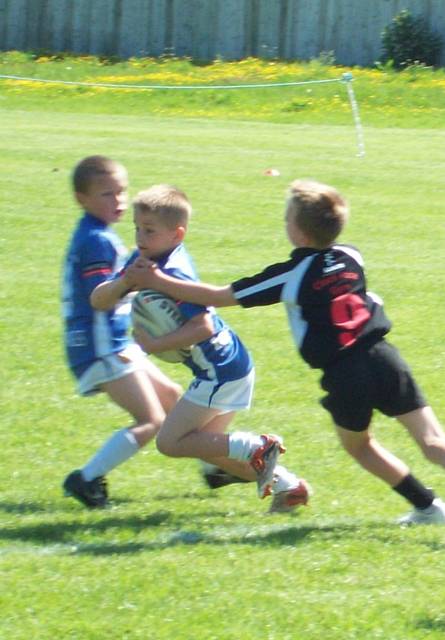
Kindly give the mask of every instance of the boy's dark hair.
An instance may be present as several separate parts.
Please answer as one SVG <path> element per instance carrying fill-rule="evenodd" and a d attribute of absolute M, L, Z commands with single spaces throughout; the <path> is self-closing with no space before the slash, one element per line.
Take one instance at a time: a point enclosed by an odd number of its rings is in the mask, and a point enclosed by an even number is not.
<path fill-rule="evenodd" d="M 289 187 L 287 199 L 287 213 L 292 216 L 298 228 L 321 248 L 330 245 L 341 232 L 348 218 L 349 212 L 346 201 L 335 188 L 315 181 L 307 180 L 295 180 Z"/>
<path fill-rule="evenodd" d="M 98 176 L 110 175 L 115 172 L 117 168 L 121 166 L 118 162 L 104 156 L 98 155 L 94 155 L 85 158 L 78 163 L 74 169 L 72 175 L 72 183 L 74 192 L 81 193 L 87 193 L 93 179 Z"/>

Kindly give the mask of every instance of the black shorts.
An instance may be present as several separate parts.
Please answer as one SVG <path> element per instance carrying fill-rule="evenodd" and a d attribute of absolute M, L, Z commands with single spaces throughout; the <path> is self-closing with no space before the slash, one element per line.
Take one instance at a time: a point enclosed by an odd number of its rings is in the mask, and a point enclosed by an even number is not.
<path fill-rule="evenodd" d="M 415 381 L 409 367 L 400 355 L 397 349 L 383 340 L 370 347 L 358 348 L 342 358 L 325 370 L 320 381 L 322 388 L 329 393 L 321 401 L 322 406 L 330 412 L 336 425 L 348 430 L 359 432 L 367 429 L 371 421 L 373 410 L 377 409 L 387 416 L 401 415 L 426 406 L 427 402 Z"/>

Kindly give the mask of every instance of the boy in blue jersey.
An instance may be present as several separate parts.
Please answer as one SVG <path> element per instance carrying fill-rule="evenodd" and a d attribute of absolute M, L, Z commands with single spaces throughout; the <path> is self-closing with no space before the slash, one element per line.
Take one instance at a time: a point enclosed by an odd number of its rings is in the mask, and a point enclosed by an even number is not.
<path fill-rule="evenodd" d="M 250 355 L 239 338 L 212 308 L 178 301 L 179 309 L 186 322 L 178 329 L 162 337 L 153 338 L 140 327 L 133 328 L 137 340 L 148 353 L 190 348 L 191 354 L 183 363 L 192 370 L 194 378 L 186 392 L 167 416 L 157 436 L 157 444 L 159 451 L 168 456 L 197 458 L 214 465 L 233 475 L 248 481 L 257 480 L 258 494 L 262 498 L 273 492 L 280 497 L 273 502 L 271 511 L 287 511 L 307 502 L 309 493 L 308 484 L 276 463 L 278 456 L 284 450 L 278 437 L 241 432 L 225 433 L 236 412 L 250 407 L 254 380 L 254 369 Z M 183 192 L 169 185 L 158 185 L 139 194 L 133 202 L 137 249 L 122 272 L 115 280 L 102 283 L 92 292 L 91 303 L 97 309 L 106 310 L 114 307 L 127 292 L 136 288 L 133 276 L 137 271 L 132 266 L 145 259 L 156 260 L 162 271 L 182 280 L 196 281 L 196 274 L 190 258 L 183 244 L 191 211 L 191 205 Z"/>
<path fill-rule="evenodd" d="M 114 468 L 128 459 L 155 436 L 164 420 L 167 412 L 171 410 L 182 392 L 180 386 L 175 384 L 147 359 L 140 347 L 128 336 L 130 303 L 126 297 L 105 313 L 92 308 L 89 298 L 94 288 L 120 270 L 128 257 L 127 251 L 111 226 L 121 219 L 127 208 L 128 173 L 121 164 L 102 156 L 91 156 L 84 159 L 75 167 L 72 178 L 75 198 L 84 211 L 71 238 L 64 265 L 63 280 L 63 314 L 65 326 L 65 346 L 69 367 L 77 380 L 79 394 L 86 395 L 102 392 L 133 417 L 134 424 L 115 433 L 83 468 L 69 473 L 63 484 L 65 494 L 73 497 L 90 508 L 103 507 L 107 504 L 108 496 L 105 476 Z"/>
<path fill-rule="evenodd" d="M 149 287 L 197 304 L 212 304 L 218 307 L 239 304 L 247 308 L 284 302 L 294 342 L 303 358 L 311 367 L 322 370 L 321 385 L 326 394 L 321 403 L 332 416 L 341 443 L 347 452 L 366 470 L 383 481 L 412 505 L 413 510 L 398 521 L 403 525 L 430 524 L 445 525 L 445 503 L 413 475 L 407 465 L 379 444 L 370 431 L 372 415 L 375 409 L 398 420 L 415 440 L 428 460 L 445 468 L 445 434 L 434 413 L 421 392 L 408 366 L 396 349 L 384 339 L 391 326 L 379 297 L 367 291 L 362 259 L 358 249 L 334 242 L 346 223 L 349 213 L 346 202 L 334 187 L 307 180 L 296 180 L 290 186 L 286 203 L 285 218 L 286 233 L 291 244 L 295 247 L 287 261 L 270 265 L 255 275 L 240 279 L 230 285 L 219 287 L 211 285 L 183 282 L 170 277 L 154 265 L 140 260 L 135 266 L 140 272 L 131 274 L 139 286 Z"/>

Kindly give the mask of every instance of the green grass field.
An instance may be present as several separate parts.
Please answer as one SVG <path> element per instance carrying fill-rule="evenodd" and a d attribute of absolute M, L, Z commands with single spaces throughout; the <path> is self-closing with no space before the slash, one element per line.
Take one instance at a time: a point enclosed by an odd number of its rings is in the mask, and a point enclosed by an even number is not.
<path fill-rule="evenodd" d="M 438 640 L 444 637 L 443 577 L 445 534 L 441 527 L 402 529 L 393 523 L 410 506 L 380 482 L 360 470 L 340 449 L 328 416 L 319 406 L 318 376 L 295 355 L 281 307 L 249 311 L 233 308 L 221 312 L 251 347 L 258 371 L 253 410 L 238 416 L 235 428 L 281 433 L 288 448 L 282 462 L 308 479 L 316 491 L 310 506 L 291 516 L 267 516 L 268 502 L 257 500 L 254 486 L 238 485 L 212 493 L 202 485 L 195 461 L 165 459 L 151 446 L 109 476 L 114 509 L 90 513 L 62 495 L 60 485 L 67 472 L 81 465 L 113 431 L 125 425 L 128 417 L 103 398 L 78 399 L 63 357 L 59 308 L 60 265 L 78 212 L 70 194 L 69 177 L 73 165 L 83 156 L 103 152 L 128 166 L 132 194 L 156 182 L 173 182 L 188 192 L 195 209 L 187 242 L 202 278 L 222 285 L 286 257 L 290 250 L 283 231 L 283 197 L 287 185 L 294 177 L 312 177 L 335 185 L 348 197 L 353 215 L 343 239 L 360 247 L 366 261 L 370 288 L 381 294 L 393 323 L 392 341 L 400 347 L 441 419 L 445 421 L 443 295 L 445 133 L 434 111 L 418 120 L 412 111 L 373 123 L 362 110 L 367 156 L 358 159 L 351 115 L 330 109 L 323 121 L 317 106 L 301 120 L 297 110 L 285 120 L 247 117 L 240 97 L 238 117 L 228 104 L 223 112 L 196 112 L 186 99 L 183 116 L 159 104 L 155 115 L 127 92 L 77 96 L 78 111 L 63 90 L 26 91 L 0 82 L 0 105 L 2 224 L 0 233 L 2 370 L 1 392 L 2 458 L 0 469 L 0 639 L 153 640 L 320 640 Z M 400 426 L 377 414 L 374 428 L 379 439 L 412 466 L 412 471 L 445 498 L 445 471 L 426 462 Z M 177 365 L 161 365 L 173 377 L 185 385 L 190 376 Z M 130 246 L 133 240 L 130 213 L 117 229 Z M 402 76 L 395 92 L 409 103 L 409 87 Z M 375 89 L 382 104 L 391 103 L 383 82 Z M 280 170 L 280 177 L 267 177 L 262 172 L 271 166 Z M 42 75 L 41 69 L 26 69 L 26 74 Z"/>

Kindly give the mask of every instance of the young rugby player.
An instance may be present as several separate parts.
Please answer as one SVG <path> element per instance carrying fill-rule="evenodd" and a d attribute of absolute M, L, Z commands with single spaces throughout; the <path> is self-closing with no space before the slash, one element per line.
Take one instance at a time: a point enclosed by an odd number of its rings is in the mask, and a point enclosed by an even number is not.
<path fill-rule="evenodd" d="M 385 482 L 413 506 L 413 511 L 399 520 L 400 524 L 445 524 L 445 503 L 413 475 L 407 465 L 379 444 L 370 431 L 373 410 L 377 409 L 388 416 L 395 417 L 409 432 L 428 460 L 445 468 L 445 434 L 415 381 L 408 366 L 396 349 L 384 339 L 391 328 L 380 299 L 367 291 L 362 258 L 358 250 L 350 246 L 335 242 L 350 215 L 345 200 L 334 188 L 314 181 L 296 180 L 290 185 L 285 208 L 285 225 L 288 238 L 295 248 L 289 260 L 269 266 L 259 273 L 222 287 L 178 281 L 142 259 L 133 268 L 139 287 L 151 287 L 171 296 L 199 304 L 209 304 L 217 307 L 239 304 L 245 307 L 263 306 L 283 302 L 286 308 L 292 335 L 302 357 L 309 365 L 322 371 L 321 386 L 326 393 L 321 403 L 331 414 L 341 443 L 347 452 L 365 469 Z"/>
<path fill-rule="evenodd" d="M 120 300 L 106 312 L 94 310 L 88 298 L 95 287 L 121 269 L 127 257 L 127 251 L 111 226 L 121 220 L 127 208 L 128 179 L 126 170 L 120 163 L 102 156 L 88 156 L 78 163 L 73 172 L 72 179 L 74 195 L 83 212 L 70 241 L 63 269 L 63 314 L 65 326 L 65 348 L 69 366 L 77 381 L 78 392 L 84 396 L 102 392 L 131 415 L 134 421 L 133 425 L 117 431 L 82 468 L 71 472 L 63 483 L 65 494 L 73 497 L 89 508 L 105 507 L 108 500 L 106 476 L 111 470 L 134 455 L 156 435 L 168 412 L 173 408 L 181 393 L 181 387 L 174 383 L 146 358 L 145 353 L 128 335 L 130 303 L 128 297 Z"/>
<path fill-rule="evenodd" d="M 309 493 L 306 483 L 276 463 L 279 454 L 284 450 L 278 437 L 241 432 L 225 434 L 237 411 L 250 407 L 254 380 L 254 370 L 251 356 L 239 338 L 211 307 L 193 304 L 179 303 L 179 308 L 186 323 L 176 330 L 164 336 L 153 338 L 141 328 L 135 327 L 134 333 L 138 341 L 149 354 L 186 348 L 192 349 L 184 364 L 190 368 L 194 377 L 186 392 L 166 418 L 157 436 L 157 448 L 166 456 L 199 458 L 245 480 L 257 480 L 259 494 L 261 498 L 274 492 L 271 511 L 287 511 L 307 502 Z M 156 260 L 160 269 L 166 273 L 187 281 L 196 281 L 195 270 L 183 244 L 191 212 L 191 205 L 183 191 L 168 185 L 157 185 L 139 194 L 133 202 L 137 249 L 121 273 L 115 280 L 104 282 L 95 289 L 91 297 L 92 306 L 104 312 L 114 307 L 128 290 L 135 289 L 137 271 L 131 266 L 141 259 Z"/>

